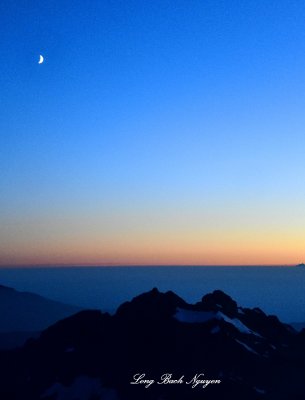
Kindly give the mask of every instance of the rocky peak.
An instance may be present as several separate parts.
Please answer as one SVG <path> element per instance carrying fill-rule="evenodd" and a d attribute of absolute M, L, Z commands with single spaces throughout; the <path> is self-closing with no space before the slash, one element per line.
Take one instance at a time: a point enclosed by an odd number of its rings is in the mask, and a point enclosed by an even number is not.
<path fill-rule="evenodd" d="M 211 293 L 207 294 L 203 296 L 201 302 L 197 303 L 198 309 L 212 311 L 221 311 L 230 317 L 234 317 L 238 312 L 238 308 L 237 304 L 231 297 L 220 290 L 216 290 Z"/>
<path fill-rule="evenodd" d="M 176 308 L 183 306 L 187 307 L 187 303 L 177 295 L 171 291 L 164 293 L 159 292 L 158 288 L 154 288 L 150 291 L 142 294 L 134 298 L 129 302 L 124 303 L 117 309 L 116 316 L 121 318 L 158 320 L 172 316 L 175 312 Z"/>

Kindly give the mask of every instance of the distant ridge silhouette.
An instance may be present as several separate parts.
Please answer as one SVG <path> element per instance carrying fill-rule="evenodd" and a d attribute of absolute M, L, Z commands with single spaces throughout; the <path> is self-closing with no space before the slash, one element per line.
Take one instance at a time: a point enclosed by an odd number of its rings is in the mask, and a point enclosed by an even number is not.
<path fill-rule="evenodd" d="M 11 348 L 17 345 L 23 344 L 28 337 L 37 336 L 37 333 L 59 320 L 69 316 L 80 310 L 79 307 L 74 306 L 47 299 L 42 296 L 28 292 L 21 292 L 6 286 L 0 285 L 0 348 Z"/>

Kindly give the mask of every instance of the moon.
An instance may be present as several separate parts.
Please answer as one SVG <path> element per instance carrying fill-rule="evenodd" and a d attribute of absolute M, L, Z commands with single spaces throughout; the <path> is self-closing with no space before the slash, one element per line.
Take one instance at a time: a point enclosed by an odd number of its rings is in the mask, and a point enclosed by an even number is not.
<path fill-rule="evenodd" d="M 41 54 L 39 59 L 38 64 L 42 64 L 44 60 L 44 58 Z"/>

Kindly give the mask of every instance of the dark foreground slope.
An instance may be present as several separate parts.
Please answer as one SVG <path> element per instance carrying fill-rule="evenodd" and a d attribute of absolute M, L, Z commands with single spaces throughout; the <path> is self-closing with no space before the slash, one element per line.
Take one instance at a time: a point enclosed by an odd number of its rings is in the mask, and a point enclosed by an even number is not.
<path fill-rule="evenodd" d="M 237 400 L 272 399 L 305 399 L 305 332 L 298 333 L 272 316 L 267 316 L 259 309 L 247 309 L 238 307 L 235 301 L 221 291 L 216 291 L 203 297 L 201 301 L 191 306 L 172 292 L 160 293 L 156 288 L 122 305 L 114 316 L 96 311 L 84 311 L 57 323 L 44 331 L 39 339 L 30 341 L 22 349 L 0 353 L 0 398 L 7 400 L 31 399 L 60 400 L 127 400 L 232 399 Z"/>

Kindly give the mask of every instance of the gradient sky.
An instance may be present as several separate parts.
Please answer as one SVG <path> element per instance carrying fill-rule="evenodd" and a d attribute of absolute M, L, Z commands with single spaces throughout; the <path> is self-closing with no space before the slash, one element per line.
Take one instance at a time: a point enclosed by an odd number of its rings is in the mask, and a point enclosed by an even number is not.
<path fill-rule="evenodd" d="M 3 0 L 0 4 L 0 101 L 1 107 L 0 130 L 0 264 L 265 264 L 297 263 L 305 259 L 305 6 L 302 0 L 222 0 L 69 0 Z M 45 56 L 45 62 L 38 66 L 39 54 Z"/>

